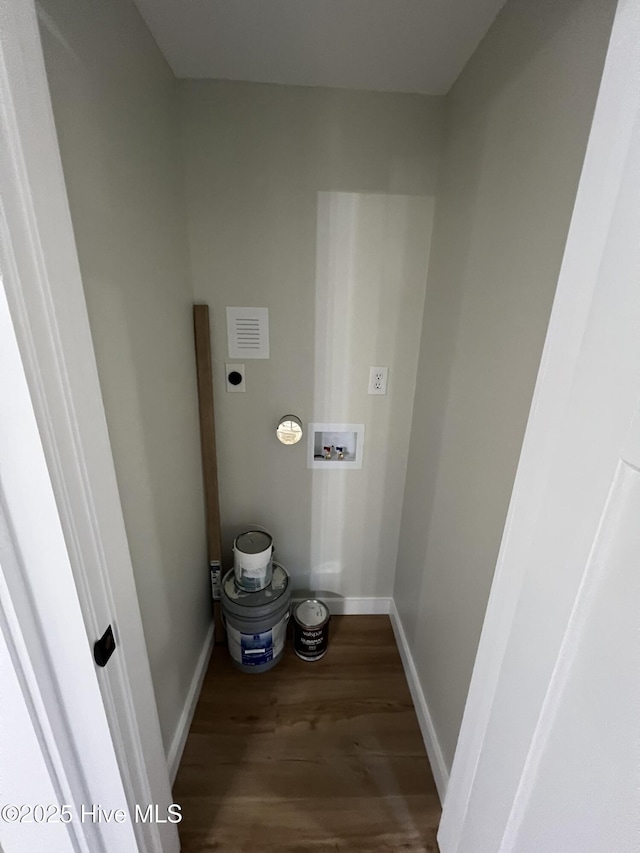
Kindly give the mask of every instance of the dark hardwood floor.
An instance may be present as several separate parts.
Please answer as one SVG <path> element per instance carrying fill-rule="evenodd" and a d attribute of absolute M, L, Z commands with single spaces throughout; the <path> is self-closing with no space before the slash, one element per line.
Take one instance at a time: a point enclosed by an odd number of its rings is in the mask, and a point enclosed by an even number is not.
<path fill-rule="evenodd" d="M 305 853 L 309 851 L 352 851 L 358 853 L 435 853 L 440 805 L 388 616 L 349 616 L 332 618 L 329 651 L 323 660 L 308 664 L 296 658 L 289 642 L 282 662 L 267 674 L 243 674 L 234 669 L 223 646 L 215 647 L 174 787 L 174 802 L 181 804 L 184 818 L 179 827 L 183 853 L 210 851 L 234 853 Z"/>

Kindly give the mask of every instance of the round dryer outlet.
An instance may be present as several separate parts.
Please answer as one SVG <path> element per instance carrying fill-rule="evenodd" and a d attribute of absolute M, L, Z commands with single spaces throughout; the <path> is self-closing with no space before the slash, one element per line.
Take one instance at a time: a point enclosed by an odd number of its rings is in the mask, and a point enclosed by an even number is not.
<path fill-rule="evenodd" d="M 231 363 L 225 365 L 226 377 L 226 390 L 229 392 L 245 392 L 246 388 L 245 381 L 245 368 L 244 364 L 239 364 Z"/>

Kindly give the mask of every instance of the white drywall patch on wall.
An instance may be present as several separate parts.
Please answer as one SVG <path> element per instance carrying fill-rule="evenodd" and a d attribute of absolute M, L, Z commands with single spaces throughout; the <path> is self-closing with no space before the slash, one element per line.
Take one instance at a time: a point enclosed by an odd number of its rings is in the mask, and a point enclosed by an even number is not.
<path fill-rule="evenodd" d="M 400 523 L 400 506 L 406 462 L 415 366 L 415 341 L 421 324 L 412 313 L 420 302 L 428 257 L 423 235 L 429 232 L 432 207 L 428 199 L 405 195 L 323 192 L 318 194 L 316 252 L 313 412 L 316 418 L 363 420 L 367 432 L 362 471 L 340 472 L 336 462 L 321 463 L 311 477 L 310 589 L 342 592 L 349 583 L 358 591 L 369 591 L 373 578 L 383 579 L 386 565 L 396 557 Z M 384 363 L 407 366 L 407 370 L 395 370 L 396 381 L 386 396 L 368 395 L 369 364 Z"/>

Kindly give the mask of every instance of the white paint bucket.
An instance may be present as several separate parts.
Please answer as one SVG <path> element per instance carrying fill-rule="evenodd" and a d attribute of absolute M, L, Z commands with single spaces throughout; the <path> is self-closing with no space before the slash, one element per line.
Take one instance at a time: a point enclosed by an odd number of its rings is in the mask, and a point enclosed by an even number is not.
<path fill-rule="evenodd" d="M 273 571 L 273 541 L 271 535 L 265 531 L 251 530 L 239 535 L 234 541 L 234 568 L 235 582 L 241 589 L 251 592 L 259 591 L 267 587 L 271 582 Z"/>
<path fill-rule="evenodd" d="M 285 647 L 287 626 L 290 613 L 291 590 L 288 573 L 280 564 L 274 563 L 272 582 L 263 590 L 256 592 L 248 592 L 237 587 L 233 570 L 228 572 L 222 582 L 222 604 L 227 634 L 228 649 L 234 665 L 243 672 L 256 673 L 265 672 L 277 664 L 281 658 Z"/>

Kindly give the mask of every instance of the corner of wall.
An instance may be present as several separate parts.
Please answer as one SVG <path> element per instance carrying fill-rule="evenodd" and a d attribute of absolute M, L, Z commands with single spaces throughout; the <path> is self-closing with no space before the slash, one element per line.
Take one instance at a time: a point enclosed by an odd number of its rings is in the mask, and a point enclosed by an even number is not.
<path fill-rule="evenodd" d="M 214 640 L 214 625 L 212 621 L 207 633 L 198 660 L 194 669 L 193 675 L 176 728 L 167 752 L 167 763 L 170 777 L 172 784 L 176 777 L 189 732 L 202 686 L 213 650 Z"/>
<path fill-rule="evenodd" d="M 392 599 L 390 609 L 390 618 L 410 691 L 414 704 L 419 725 L 433 774 L 441 804 L 444 803 L 449 782 L 449 772 L 438 738 L 434 724 L 410 649 L 398 611 Z"/>

